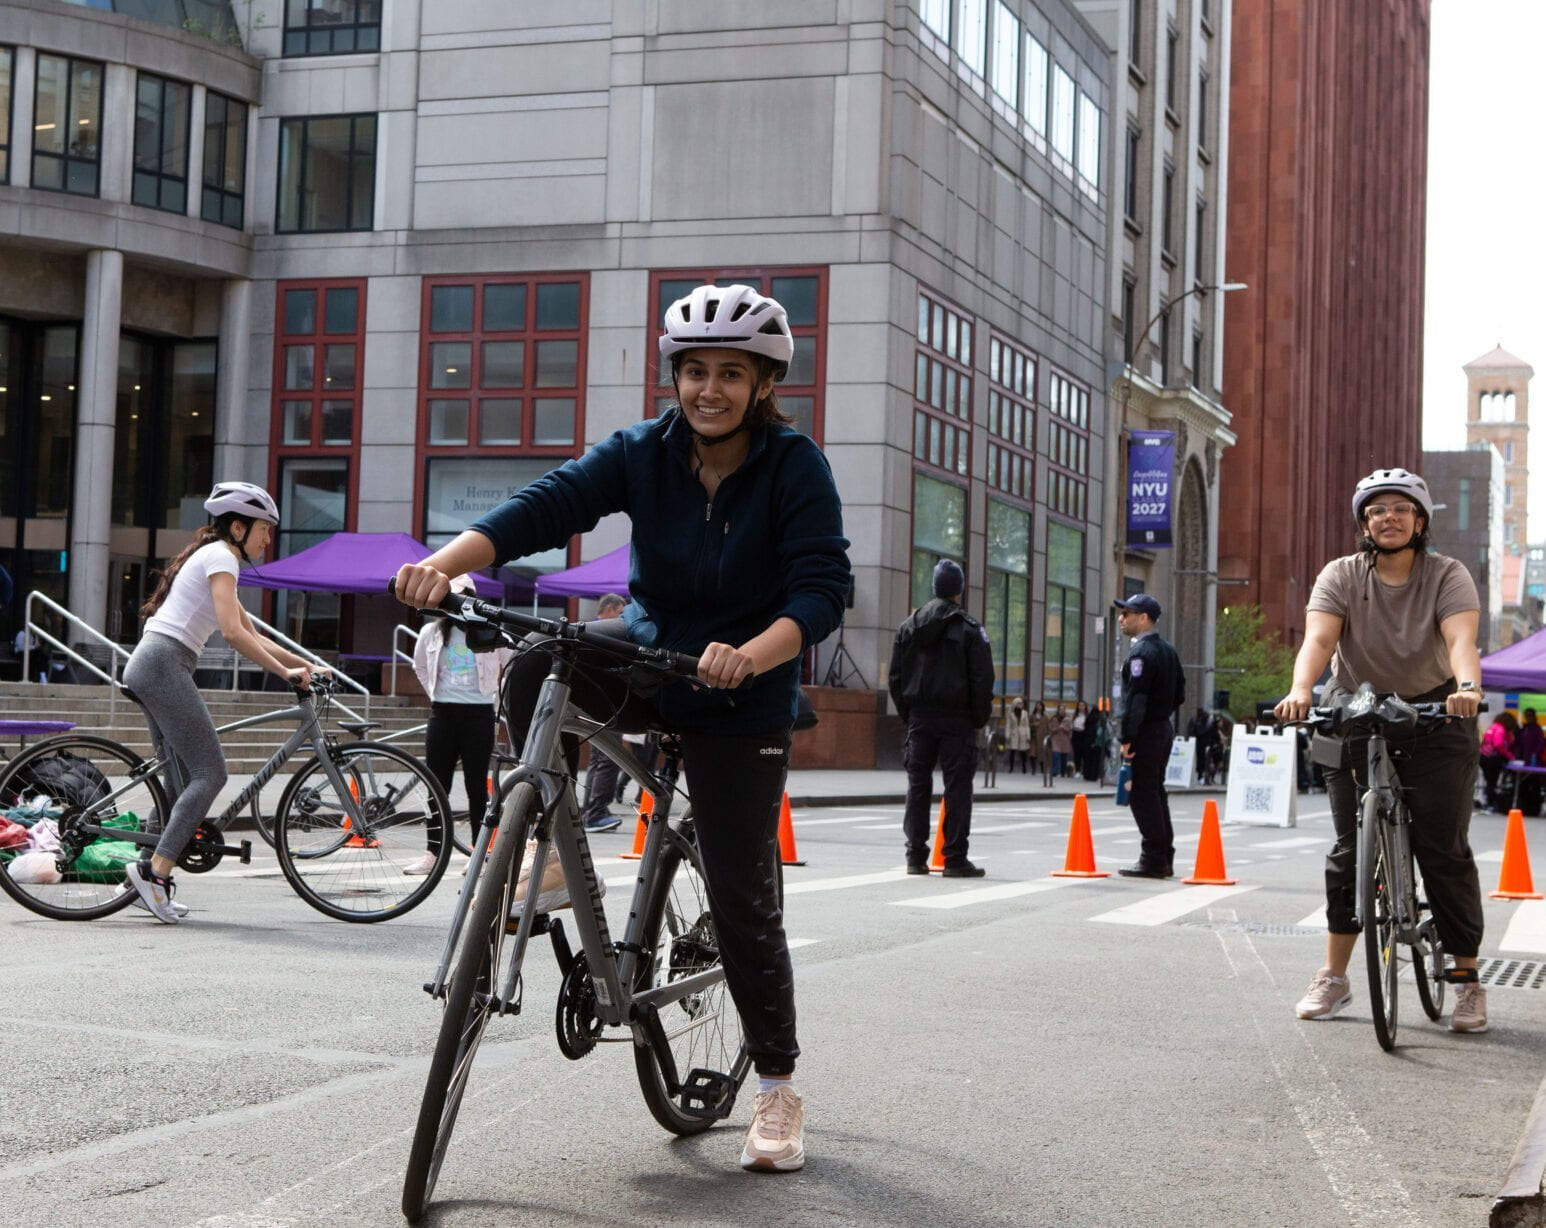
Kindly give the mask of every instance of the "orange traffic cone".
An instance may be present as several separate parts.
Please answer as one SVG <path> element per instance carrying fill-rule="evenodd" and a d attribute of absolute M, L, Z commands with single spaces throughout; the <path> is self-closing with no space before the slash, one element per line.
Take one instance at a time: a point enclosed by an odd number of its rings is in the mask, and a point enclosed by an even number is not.
<path fill-rule="evenodd" d="M 654 809 L 654 797 L 649 791 L 641 791 L 641 797 L 638 809 L 638 818 L 632 851 L 619 855 L 623 859 L 631 859 L 636 860 L 642 857 L 646 839 L 647 826 Z"/>
<path fill-rule="evenodd" d="M 1200 885 L 1234 885 L 1238 880 L 1227 877 L 1216 801 L 1211 798 L 1205 800 L 1203 821 L 1193 875 L 1182 880 L 1183 884 Z"/>
<path fill-rule="evenodd" d="M 804 866 L 805 862 L 798 857 L 793 829 L 790 804 L 787 792 L 784 792 L 782 799 L 778 832 L 780 858 L 783 865 Z"/>
<path fill-rule="evenodd" d="M 1518 808 L 1509 812 L 1498 889 L 1489 894 L 1493 899 L 1538 900 L 1543 898 L 1541 894 L 1534 892 L 1522 814 Z"/>
<path fill-rule="evenodd" d="M 944 868 L 944 845 L 945 841 L 944 824 L 946 809 L 943 797 L 939 808 L 936 834 L 932 854 L 928 866 L 929 871 L 935 873 L 942 873 Z"/>
<path fill-rule="evenodd" d="M 1075 798 L 1063 869 L 1052 872 L 1051 876 L 1068 877 L 1110 877 L 1110 872 L 1096 870 L 1093 840 L 1089 821 L 1087 798 L 1085 794 L 1077 794 Z"/>

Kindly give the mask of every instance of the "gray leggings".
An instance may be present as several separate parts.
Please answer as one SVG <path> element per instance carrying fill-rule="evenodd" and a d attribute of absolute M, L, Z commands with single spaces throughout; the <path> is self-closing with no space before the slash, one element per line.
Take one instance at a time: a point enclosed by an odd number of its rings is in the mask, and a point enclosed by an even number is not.
<path fill-rule="evenodd" d="M 124 668 L 123 683 L 143 707 L 158 754 L 177 756 L 185 782 L 182 792 L 176 796 L 154 853 L 175 861 L 206 817 L 228 777 L 225 760 L 212 719 L 193 678 L 198 656 L 179 641 L 155 632 L 145 633 Z"/>

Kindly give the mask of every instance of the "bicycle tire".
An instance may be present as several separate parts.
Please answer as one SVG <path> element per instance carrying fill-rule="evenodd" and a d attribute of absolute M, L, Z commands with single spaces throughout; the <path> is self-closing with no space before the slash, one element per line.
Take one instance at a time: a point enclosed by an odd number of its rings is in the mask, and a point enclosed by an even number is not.
<path fill-rule="evenodd" d="M 11 809 L 38 803 L 54 814 L 56 826 L 68 831 L 71 815 L 103 792 L 119 788 L 147 761 L 125 746 L 101 736 L 69 732 L 24 748 L 0 770 L 0 808 Z M 85 874 L 66 869 L 58 883 L 19 882 L 11 876 L 10 867 L 26 849 L 0 850 L 0 888 L 22 907 L 54 920 L 94 920 L 109 916 L 130 905 L 137 893 L 124 882 L 121 866 L 116 873 L 109 866 Z M 91 817 L 97 821 L 134 818 L 133 829 L 146 834 L 159 833 L 170 808 L 162 782 L 154 773 L 140 777 L 136 786 L 112 801 L 112 813 Z"/>
<path fill-rule="evenodd" d="M 652 955 L 643 958 L 635 982 L 635 993 L 722 965 L 690 818 L 684 818 L 680 832 L 667 834 L 668 843 L 662 855 L 662 872 L 646 909 L 641 943 Z M 678 1081 L 699 1067 L 731 1076 L 738 1091 L 750 1067 L 741 1020 L 723 979 L 703 992 L 657 1006 L 663 1030 L 670 1040 Z M 697 1134 L 711 1128 L 716 1119 L 687 1112 L 671 1093 L 654 1046 L 636 1041 L 634 1053 L 641 1091 L 651 1114 L 664 1129 L 681 1136 Z"/>
<path fill-rule="evenodd" d="M 1442 943 L 1438 936 L 1434 919 L 1430 914 L 1419 926 L 1420 942 L 1414 950 L 1413 964 L 1419 999 L 1426 1015 L 1431 1021 L 1438 1022 L 1444 1011 L 1447 983 L 1444 978 L 1444 959 Z"/>
<path fill-rule="evenodd" d="M 402 916 L 424 901 L 441 881 L 450 859 L 450 807 L 436 778 L 417 757 L 398 747 L 367 740 L 340 745 L 330 752 L 364 816 L 366 831 L 357 832 L 319 757 L 312 758 L 297 771 L 285 788 L 275 812 L 275 849 L 282 872 L 299 897 L 326 916 L 350 922 L 373 923 Z M 436 852 L 436 860 L 426 876 L 409 876 L 404 870 L 428 851 Z"/>
<path fill-rule="evenodd" d="M 516 857 L 524 848 L 538 805 L 534 786 L 523 782 L 513 789 L 481 875 L 447 990 L 445 1007 L 422 1098 L 405 1173 L 401 1209 L 409 1222 L 418 1222 L 429 1204 L 452 1133 L 472 1064 L 493 1011 L 486 997 L 492 994 L 519 864 Z"/>
<path fill-rule="evenodd" d="M 1399 968 L 1396 932 L 1396 913 L 1391 895 L 1390 875 L 1386 858 L 1387 846 L 1383 830 L 1384 820 L 1378 799 L 1372 792 L 1365 797 L 1360 827 L 1359 876 L 1359 906 L 1368 971 L 1368 986 L 1375 1029 L 1380 1046 L 1388 1052 L 1394 1048 L 1398 1021 L 1397 977 Z"/>

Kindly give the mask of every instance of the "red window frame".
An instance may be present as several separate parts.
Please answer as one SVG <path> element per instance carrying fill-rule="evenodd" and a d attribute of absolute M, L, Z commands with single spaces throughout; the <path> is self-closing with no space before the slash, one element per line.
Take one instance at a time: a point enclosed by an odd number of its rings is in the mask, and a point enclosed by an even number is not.
<path fill-rule="evenodd" d="M 1027 507 L 1033 506 L 1036 488 L 1035 469 L 1037 429 L 1036 396 L 1040 361 L 1032 352 L 995 331 L 989 333 L 988 414 L 985 483 L 994 496 Z"/>
<path fill-rule="evenodd" d="M 438 458 L 496 457 L 551 459 L 554 466 L 584 453 L 585 435 L 590 274 L 583 271 L 563 272 L 424 277 L 421 284 L 420 352 L 415 439 L 414 525 L 425 532 L 429 463 Z M 535 403 L 539 397 L 572 398 L 575 403 L 573 438 L 568 444 L 533 444 Z M 485 342 L 524 342 L 520 387 L 481 388 Z M 432 330 L 432 291 L 445 286 L 465 286 L 473 288 L 472 329 L 438 332 Z M 478 442 L 483 400 L 521 400 L 520 444 L 485 444 Z M 492 330 L 484 328 L 485 290 L 486 286 L 526 286 L 523 328 L 512 330 Z M 556 284 L 578 286 L 576 327 L 539 329 L 536 324 L 537 287 Z M 537 342 L 576 341 L 575 384 L 566 386 L 536 386 Z M 468 343 L 470 364 L 467 388 L 431 388 L 431 345 L 439 343 Z M 468 403 L 467 442 L 430 443 L 430 401 L 465 399 Z M 571 542 L 568 551 L 570 565 L 577 561 L 577 544 Z"/>
<path fill-rule="evenodd" d="M 975 317 L 942 296 L 920 285 L 917 290 L 919 319 L 915 334 L 915 355 L 913 389 L 913 432 L 912 453 L 915 463 L 932 472 L 945 474 L 956 480 L 971 480 L 972 393 L 976 374 L 972 359 L 977 330 Z"/>
<path fill-rule="evenodd" d="M 728 267 L 651 270 L 645 318 L 651 322 L 644 349 L 646 374 L 643 419 L 656 417 L 663 397 L 670 400 L 669 364 L 665 366 L 666 378 L 662 385 L 662 365 L 659 358 L 658 341 L 663 325 L 660 295 L 662 284 L 677 281 L 694 284 L 746 284 L 765 296 L 776 297 L 773 287 L 774 279 L 813 278 L 817 281 L 816 323 L 790 325 L 797 347 L 803 337 L 814 341 L 813 383 L 806 384 L 779 383 L 775 390 L 780 397 L 811 396 L 811 437 L 819 446 L 823 443 L 829 274 L 827 266 Z"/>
<path fill-rule="evenodd" d="M 367 279 L 298 279 L 276 282 L 270 441 L 270 489 L 278 492 L 283 459 L 341 457 L 348 461 L 345 531 L 355 531 L 360 474 L 361 418 L 367 318 Z M 325 314 L 326 290 L 351 288 L 357 293 L 354 331 L 346 333 L 327 333 Z M 311 290 L 317 293 L 314 331 L 306 335 L 285 332 L 285 297 L 288 291 Z M 325 346 L 351 344 L 355 347 L 352 388 L 345 390 L 326 388 Z M 313 346 L 313 387 L 309 390 L 285 390 L 286 349 L 309 345 Z M 323 444 L 323 401 L 351 401 L 349 444 Z M 310 402 L 311 428 L 308 440 L 287 442 L 285 430 L 286 405 L 303 401 Z"/>
<path fill-rule="evenodd" d="M 1088 524 L 1088 478 L 1091 446 L 1089 429 L 1090 413 L 1090 393 L 1087 387 L 1056 368 L 1049 367 L 1046 405 L 1049 426 L 1047 444 L 1048 470 L 1046 504 L 1049 513 L 1065 518 L 1072 524 L 1082 529 Z"/>

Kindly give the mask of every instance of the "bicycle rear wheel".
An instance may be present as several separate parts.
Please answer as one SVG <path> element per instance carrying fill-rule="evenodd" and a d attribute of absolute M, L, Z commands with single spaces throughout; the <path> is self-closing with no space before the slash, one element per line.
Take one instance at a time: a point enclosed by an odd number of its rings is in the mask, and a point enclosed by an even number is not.
<path fill-rule="evenodd" d="M 297 895 L 329 917 L 354 922 L 377 922 L 402 915 L 421 903 L 437 887 L 450 858 L 450 808 L 438 783 L 421 760 L 398 747 L 365 740 L 332 749 L 333 762 L 363 820 L 358 830 L 320 758 L 312 759 L 295 774 L 280 799 L 275 816 L 275 843 L 280 867 Z M 403 872 L 428 851 L 437 854 L 429 874 L 415 877 Z"/>
<path fill-rule="evenodd" d="M 520 858 L 537 811 L 537 793 L 529 783 L 517 784 L 503 811 L 500 826 L 480 876 L 458 956 L 447 990 L 445 1009 L 422 1099 L 405 1175 L 401 1207 L 409 1222 L 419 1221 L 433 1193 L 482 1036 L 495 1009 L 490 1000 L 497 989 L 496 976 Z"/>
<path fill-rule="evenodd" d="M 1419 928 L 1420 941 L 1414 948 L 1413 959 L 1414 975 L 1421 1004 L 1428 1018 L 1435 1022 L 1440 1020 L 1444 1009 L 1447 983 L 1444 978 L 1444 958 L 1442 945 L 1433 916 L 1425 917 Z"/>
<path fill-rule="evenodd" d="M 0 770 L 0 809 L 29 830 L 29 846 L 0 849 L 0 888 L 20 905 L 54 920 L 90 920 L 108 916 L 130 904 L 137 894 L 123 879 L 127 863 L 141 859 L 141 846 L 83 830 L 86 823 L 152 835 L 160 832 L 170 808 L 159 777 L 143 770 L 146 761 L 129 749 L 104 737 L 72 733 L 49 739 L 22 750 Z"/>
<path fill-rule="evenodd" d="M 1393 895 L 1384 817 L 1377 797 L 1371 793 L 1365 797 L 1360 829 L 1359 884 L 1359 905 L 1367 963 L 1370 999 L 1378 1041 L 1385 1051 L 1393 1050 L 1397 1029 L 1397 995 L 1399 964 L 1397 953 L 1397 907 Z"/>
<path fill-rule="evenodd" d="M 729 1077 L 737 1092 L 750 1067 L 741 1020 L 723 978 L 720 953 L 689 817 L 678 835 L 669 834 L 655 893 L 646 908 L 642 943 L 650 954 L 643 956 L 635 987 L 635 993 L 707 971 L 720 971 L 719 981 L 681 998 L 659 1002 L 657 1008 L 678 1085 L 699 1068 Z M 641 1090 L 651 1114 L 667 1131 L 686 1136 L 708 1130 L 717 1119 L 685 1110 L 680 1092 L 673 1097 L 661 1056 L 652 1045 L 635 1043 L 634 1053 Z"/>

